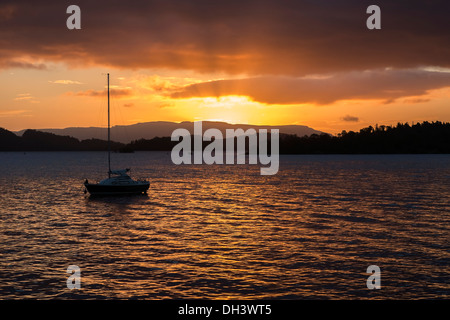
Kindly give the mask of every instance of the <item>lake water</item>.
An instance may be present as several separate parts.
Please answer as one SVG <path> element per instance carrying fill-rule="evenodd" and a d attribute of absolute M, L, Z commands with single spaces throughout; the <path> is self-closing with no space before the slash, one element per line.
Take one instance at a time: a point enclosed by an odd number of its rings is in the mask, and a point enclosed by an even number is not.
<path fill-rule="evenodd" d="M 0 252 L 0 299 L 104 299 L 117 298 L 158 299 L 385 299 L 450 298 L 450 155 L 359 155 L 281 156 L 279 173 L 273 176 L 261 176 L 258 165 L 173 165 L 168 152 L 145 152 L 112 155 L 113 170 L 131 166 L 133 178 L 148 178 L 151 184 L 148 196 L 129 196 L 113 198 L 92 198 L 85 194 L 82 184 L 85 178 L 93 181 L 105 178 L 107 159 L 105 153 L 97 152 L 0 153 Z M 81 290 L 69 290 L 66 285 L 68 265 L 78 265 L 81 271 Z M 381 290 L 369 290 L 366 285 L 369 265 L 378 265 L 381 271 Z"/>

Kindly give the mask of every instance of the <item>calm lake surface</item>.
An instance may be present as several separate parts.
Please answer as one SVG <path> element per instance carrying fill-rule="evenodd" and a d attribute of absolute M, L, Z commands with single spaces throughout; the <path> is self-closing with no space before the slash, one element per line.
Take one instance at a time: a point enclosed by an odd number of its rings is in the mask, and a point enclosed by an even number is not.
<path fill-rule="evenodd" d="M 101 152 L 5 152 L 0 154 L 0 299 L 109 299 L 113 298 L 162 299 L 385 299 L 450 298 L 450 155 L 352 155 L 280 156 L 280 172 L 273 176 L 261 176 L 259 165 L 173 165 L 168 152 L 145 152 L 112 155 L 113 169 L 131 167 L 132 178 L 148 178 L 151 183 L 148 196 L 129 196 L 113 198 L 92 198 L 84 193 L 83 181 L 87 178 L 92 182 L 106 178 L 107 155 Z M 78 265 L 81 270 L 81 290 L 69 290 L 66 285 L 68 265 Z M 381 290 L 369 290 L 366 285 L 370 264 L 381 268 Z"/>

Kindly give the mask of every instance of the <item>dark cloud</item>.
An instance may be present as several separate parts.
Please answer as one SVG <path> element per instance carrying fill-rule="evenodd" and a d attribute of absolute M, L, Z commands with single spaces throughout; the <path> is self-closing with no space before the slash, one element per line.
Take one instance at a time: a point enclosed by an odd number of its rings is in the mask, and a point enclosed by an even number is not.
<path fill-rule="evenodd" d="M 10 19 L 14 16 L 16 9 L 16 7 L 15 6 L 6 4 L 7 5 L 1 5 L 0 8 L 0 21 L 6 21 Z"/>
<path fill-rule="evenodd" d="M 47 68 L 46 64 L 40 63 L 36 63 L 21 61 L 10 60 L 2 61 L 0 59 L 0 68 L 5 68 L 3 69 L 12 68 L 28 69 L 41 70 L 46 70 Z"/>
<path fill-rule="evenodd" d="M 341 118 L 342 121 L 349 122 L 359 122 L 359 118 L 354 116 L 348 115 L 344 116 L 346 117 Z"/>
<path fill-rule="evenodd" d="M 412 104 L 419 103 L 425 103 L 431 101 L 431 99 L 425 98 L 408 98 L 410 99 L 406 99 L 402 102 L 407 103 L 414 103 Z"/>
<path fill-rule="evenodd" d="M 70 92 L 67 94 L 72 95 L 80 96 L 97 97 L 106 97 L 107 95 L 107 91 L 105 90 L 94 90 L 90 89 L 90 90 L 75 92 L 77 93 Z M 133 95 L 133 91 L 131 89 L 127 89 L 113 88 L 115 89 L 110 89 L 110 95 L 115 97 L 118 98 L 123 98 L 128 97 Z"/>
<path fill-rule="evenodd" d="M 370 30 L 366 29 L 366 9 L 373 1 L 359 0 L 328 1 L 322 0 L 277 0 L 189 0 L 95 1 L 79 0 L 75 3 L 81 8 L 81 30 L 67 30 L 66 25 L 68 2 L 44 0 L 40 1 L 2 0 L 0 7 L 0 67 L 34 67 L 32 65 L 14 63 L 19 56 L 29 59 L 66 62 L 71 66 L 87 66 L 98 65 L 122 68 L 157 68 L 190 69 L 202 72 L 224 71 L 230 73 L 256 75 L 277 75 L 300 76 L 308 74 L 374 69 L 387 67 L 406 68 L 428 65 L 450 67 L 450 20 L 448 16 L 450 4 L 447 0 L 421 1 L 376 1 L 382 11 L 382 30 Z"/>
<path fill-rule="evenodd" d="M 270 104 L 295 104 L 310 103 L 322 105 L 348 99 L 382 99 L 386 103 L 390 103 L 399 98 L 424 95 L 429 90 L 450 86 L 450 73 L 413 70 L 381 70 L 341 73 L 324 78 L 308 77 L 297 78 L 289 77 L 264 77 L 230 80 L 222 80 L 199 83 L 187 86 L 182 90 L 171 94 L 171 98 L 181 98 L 238 95 L 248 96 L 255 101 Z"/>

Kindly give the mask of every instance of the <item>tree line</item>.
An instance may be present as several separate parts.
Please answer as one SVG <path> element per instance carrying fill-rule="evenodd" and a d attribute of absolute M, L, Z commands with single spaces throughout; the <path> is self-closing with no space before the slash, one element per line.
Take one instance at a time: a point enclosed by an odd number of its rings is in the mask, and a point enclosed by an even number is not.
<path fill-rule="evenodd" d="M 440 122 L 425 122 L 410 125 L 406 123 L 399 123 L 395 126 L 376 125 L 363 128 L 357 132 L 345 130 L 335 136 L 327 134 L 316 134 L 300 137 L 293 135 L 280 133 L 280 154 L 352 154 L 437 153 L 450 153 L 450 123 Z M 106 140 L 94 139 L 79 140 L 73 137 L 53 134 L 30 129 L 25 131 L 22 136 L 18 136 L 8 130 L 0 128 L 0 151 L 108 151 L 108 144 Z M 111 141 L 111 150 L 117 152 L 150 151 L 170 151 L 179 142 L 171 141 L 171 137 L 156 137 L 152 139 L 139 139 L 127 144 Z"/>
<path fill-rule="evenodd" d="M 308 137 L 286 136 L 280 137 L 280 153 L 289 154 L 393 154 L 438 153 L 450 153 L 450 123 L 444 123 L 439 121 L 433 122 L 425 122 L 411 125 L 407 123 L 399 123 L 395 126 L 376 125 L 375 127 L 370 126 L 362 129 L 358 132 L 350 131 L 343 131 L 335 136 L 324 134 L 318 135 L 314 134 Z"/>

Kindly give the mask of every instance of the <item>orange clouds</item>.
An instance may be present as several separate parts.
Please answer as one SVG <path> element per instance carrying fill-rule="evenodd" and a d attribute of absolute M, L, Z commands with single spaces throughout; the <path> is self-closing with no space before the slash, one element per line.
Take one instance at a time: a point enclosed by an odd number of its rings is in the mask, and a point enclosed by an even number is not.
<path fill-rule="evenodd" d="M 22 94 L 18 94 L 14 100 L 17 101 L 25 101 L 31 103 L 39 103 L 39 99 L 38 101 L 37 98 L 33 96 L 29 93 L 26 93 Z"/>
<path fill-rule="evenodd" d="M 440 0 L 425 3 L 421 1 L 398 2 L 381 0 L 376 3 L 382 8 L 382 30 L 370 31 L 365 27 L 366 9 L 372 2 L 363 0 L 331 1 L 301 1 L 237 0 L 219 1 L 193 0 L 189 1 L 173 0 L 133 1 L 132 6 L 122 1 L 78 1 L 82 14 L 82 30 L 67 30 L 65 23 L 67 4 L 48 0 L 40 1 L 38 5 L 31 1 L 4 0 L 0 10 L 0 53 L 0 67 L 45 68 L 44 64 L 19 62 L 21 57 L 30 57 L 36 60 L 64 62 L 72 66 L 91 66 L 96 65 L 130 69 L 151 68 L 187 69 L 203 72 L 226 72 L 230 74 L 303 76 L 308 74 L 375 69 L 386 67 L 411 68 L 427 65 L 450 67 L 450 23 L 447 15 L 450 8 L 448 1 Z"/>
<path fill-rule="evenodd" d="M 236 95 L 247 96 L 256 101 L 268 104 L 302 104 L 309 103 L 321 105 L 330 104 L 340 100 L 355 99 L 367 100 L 380 99 L 386 102 L 391 102 L 398 98 L 424 95 L 429 90 L 450 86 L 450 73 L 425 71 L 421 70 L 395 70 L 391 69 L 359 72 L 343 73 L 321 78 L 311 77 L 294 78 L 290 77 L 265 77 L 205 82 L 187 86 L 171 95 L 174 98 L 181 98 Z"/>
<path fill-rule="evenodd" d="M 56 80 L 54 81 L 49 81 L 49 83 L 57 84 L 70 85 L 78 85 L 82 84 L 81 82 L 72 80 Z"/>

